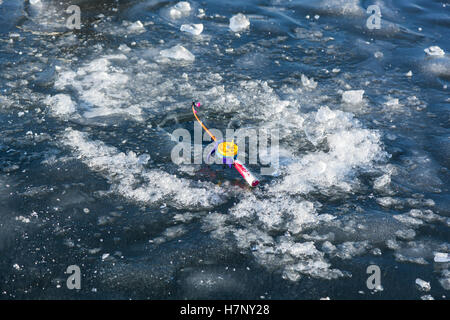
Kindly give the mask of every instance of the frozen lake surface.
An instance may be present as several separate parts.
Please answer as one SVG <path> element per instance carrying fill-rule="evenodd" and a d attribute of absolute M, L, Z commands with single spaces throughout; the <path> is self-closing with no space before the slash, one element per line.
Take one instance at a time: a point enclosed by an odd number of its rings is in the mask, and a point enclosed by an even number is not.
<path fill-rule="evenodd" d="M 450 246 L 450 98 L 448 86 L 450 81 L 450 3 L 435 0 L 319 1 L 294 0 L 204 1 L 32 1 L 0 0 L 0 297 L 4 299 L 228 299 L 422 299 L 448 299 L 450 284 L 449 258 Z M 263 128 L 279 130 L 279 165 L 275 175 L 261 175 L 261 185 L 252 190 L 246 186 L 237 172 L 218 165 L 172 163 L 171 150 L 176 144 L 171 134 L 177 129 L 195 130 L 190 105 L 193 99 L 202 102 L 201 115 L 213 129 Z M 81 267 L 81 290 L 68 290 L 66 285 L 68 265 Z M 70 30 L 66 24 L 71 14 L 65 11 L 70 4 L 80 6 L 81 28 Z M 370 264 L 381 268 L 380 286 L 374 290 L 366 286 Z M 368 29 L 366 24 L 371 15 L 365 9 L 376 4 L 381 12 L 380 28 Z"/>

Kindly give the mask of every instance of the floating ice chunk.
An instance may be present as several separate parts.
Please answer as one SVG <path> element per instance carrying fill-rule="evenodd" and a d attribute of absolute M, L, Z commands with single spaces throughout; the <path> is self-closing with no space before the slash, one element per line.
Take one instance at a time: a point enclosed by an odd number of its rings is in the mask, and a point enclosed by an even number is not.
<path fill-rule="evenodd" d="M 431 46 L 428 48 L 424 49 L 425 53 L 430 56 L 444 56 L 445 54 L 444 50 L 443 50 L 438 46 Z"/>
<path fill-rule="evenodd" d="M 418 277 L 415 281 L 416 285 L 418 286 L 419 290 L 427 292 L 431 290 L 431 286 L 430 283 L 423 280 L 419 278 Z"/>
<path fill-rule="evenodd" d="M 190 3 L 185 1 L 180 1 L 182 2 L 179 2 L 171 8 L 170 7 L 169 14 L 172 19 L 179 19 L 186 16 L 190 14 L 191 8 Z"/>
<path fill-rule="evenodd" d="M 180 29 L 181 31 L 193 34 L 194 35 L 199 35 L 202 33 L 203 29 L 203 24 L 183 24 Z"/>
<path fill-rule="evenodd" d="M 315 89 L 317 86 L 317 82 L 312 78 L 308 79 L 306 76 L 302 74 L 301 76 L 301 80 L 302 84 L 305 88 L 311 89 Z"/>
<path fill-rule="evenodd" d="M 76 110 L 75 104 L 72 100 L 70 96 L 66 94 L 58 94 L 54 96 L 49 96 L 45 101 L 45 102 L 50 108 L 53 114 L 59 116 L 68 115 L 74 113 Z"/>
<path fill-rule="evenodd" d="M 342 93 L 342 99 L 344 103 L 355 104 L 360 104 L 363 100 L 363 98 L 364 90 L 349 90 Z"/>
<path fill-rule="evenodd" d="M 434 298 L 430 295 L 423 295 L 422 297 L 421 295 L 421 300 L 434 300 Z"/>
<path fill-rule="evenodd" d="M 141 21 L 137 21 L 131 24 L 127 27 L 128 32 L 139 33 L 145 32 L 145 28 Z"/>
<path fill-rule="evenodd" d="M 59 90 L 69 87 L 76 90 L 79 98 L 85 105 L 88 109 L 82 116 L 90 118 L 90 117 L 105 116 L 113 114 L 127 113 L 134 116 L 139 116 L 140 112 L 140 108 L 135 106 L 131 106 L 127 108 L 122 107 L 128 106 L 131 95 L 126 86 L 130 78 L 119 68 L 112 68 L 110 59 L 106 56 L 94 60 L 82 66 L 75 71 L 63 69 L 59 72 L 55 84 L 55 88 Z M 122 54 L 109 57 L 115 60 L 128 59 L 125 55 Z"/>
<path fill-rule="evenodd" d="M 195 60 L 195 56 L 189 51 L 181 45 L 177 45 L 169 49 L 162 50 L 160 53 L 162 56 L 173 59 L 178 60 L 194 61 Z"/>
<path fill-rule="evenodd" d="M 450 58 L 447 56 L 438 56 L 432 59 L 427 59 L 423 66 L 424 70 L 437 76 L 446 79 L 450 78 Z M 446 88 L 445 86 L 444 84 L 444 88 Z"/>
<path fill-rule="evenodd" d="M 405 74 L 407 77 L 412 77 L 413 74 L 411 70 L 409 71 Z"/>
<path fill-rule="evenodd" d="M 444 263 L 450 262 L 450 255 L 447 253 L 435 252 L 434 260 L 435 262 Z"/>
<path fill-rule="evenodd" d="M 240 14 L 235 15 L 230 19 L 229 28 L 234 32 L 239 32 L 243 30 L 244 30 L 250 26 L 250 22 L 248 18 L 244 15 L 242 13 L 238 13 Z"/>

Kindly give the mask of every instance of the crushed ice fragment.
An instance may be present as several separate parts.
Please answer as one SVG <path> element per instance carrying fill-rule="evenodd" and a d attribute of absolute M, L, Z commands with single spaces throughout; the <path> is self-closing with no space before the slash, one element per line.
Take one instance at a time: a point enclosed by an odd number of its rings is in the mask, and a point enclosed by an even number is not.
<path fill-rule="evenodd" d="M 240 14 L 235 15 L 230 19 L 229 28 L 234 32 L 238 32 L 244 30 L 250 26 L 250 22 L 248 18 L 244 15 L 242 13 L 238 13 Z"/>
<path fill-rule="evenodd" d="M 45 103 L 49 106 L 51 111 L 54 115 L 59 116 L 68 115 L 75 112 L 76 110 L 75 104 L 72 100 L 70 96 L 66 94 L 57 94 L 53 96 L 49 96 L 45 101 Z"/>
<path fill-rule="evenodd" d="M 386 102 L 385 103 L 386 106 L 391 107 L 396 107 L 400 105 L 399 100 L 400 99 L 395 98 L 391 98 L 393 99 L 390 99 Z"/>
<path fill-rule="evenodd" d="M 195 56 L 189 51 L 181 45 L 177 45 L 169 49 L 162 50 L 160 53 L 162 56 L 173 59 L 178 60 L 194 61 L 195 60 Z"/>
<path fill-rule="evenodd" d="M 41 6 L 42 4 L 41 0 L 29 0 L 30 5 L 35 6 Z"/>
<path fill-rule="evenodd" d="M 431 286 L 430 283 L 423 280 L 419 278 L 418 277 L 415 281 L 416 285 L 418 286 L 419 290 L 427 292 L 431 290 Z"/>
<path fill-rule="evenodd" d="M 108 259 L 107 258 L 111 255 L 108 253 L 104 253 L 101 258 L 102 258 L 102 260 Z"/>
<path fill-rule="evenodd" d="M 425 53 L 430 56 L 444 56 L 445 54 L 444 50 L 443 50 L 438 46 L 431 46 L 428 48 L 424 49 Z"/>
<path fill-rule="evenodd" d="M 378 51 L 374 53 L 374 57 L 378 59 L 382 58 L 384 55 L 382 52 Z"/>
<path fill-rule="evenodd" d="M 169 10 L 169 14 L 172 19 L 179 19 L 186 16 L 190 14 L 191 8 L 190 3 L 185 1 L 180 1 L 182 2 L 179 2 L 175 5 Z"/>
<path fill-rule="evenodd" d="M 342 97 L 343 102 L 345 103 L 354 104 L 358 104 L 362 102 L 363 98 L 364 90 L 350 90 L 343 92 Z"/>
<path fill-rule="evenodd" d="M 199 35 L 202 33 L 203 29 L 203 24 L 183 24 L 180 29 L 181 31 L 189 33 L 195 35 Z"/>
<path fill-rule="evenodd" d="M 448 253 L 435 252 L 434 260 L 435 262 L 444 263 L 450 262 L 450 257 Z"/>

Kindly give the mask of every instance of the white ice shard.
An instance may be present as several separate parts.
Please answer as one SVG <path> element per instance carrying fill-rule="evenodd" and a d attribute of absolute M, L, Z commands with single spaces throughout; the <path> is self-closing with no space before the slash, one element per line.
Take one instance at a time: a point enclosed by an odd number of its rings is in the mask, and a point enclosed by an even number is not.
<path fill-rule="evenodd" d="M 179 19 L 186 16 L 190 14 L 191 8 L 190 3 L 185 1 L 180 1 L 182 2 L 179 2 L 171 8 L 170 7 L 169 14 L 172 19 Z"/>
<path fill-rule="evenodd" d="M 243 30 L 244 30 L 250 26 L 250 22 L 248 18 L 244 15 L 242 13 L 238 13 L 240 14 L 235 15 L 230 19 L 229 28 L 234 32 L 239 32 Z"/>
<path fill-rule="evenodd" d="M 418 277 L 415 281 L 416 284 L 421 291 L 423 291 L 427 292 L 431 290 L 431 286 L 430 283 L 423 280 L 419 278 Z"/>
<path fill-rule="evenodd" d="M 189 33 L 195 35 L 199 35 L 202 33 L 203 29 L 203 24 L 183 24 L 180 29 L 181 31 Z"/>
<path fill-rule="evenodd" d="M 363 98 L 364 90 L 350 90 L 343 92 L 342 97 L 343 102 L 345 103 L 354 104 L 358 104 L 362 102 Z"/>
<path fill-rule="evenodd" d="M 444 50 L 443 50 L 438 46 L 431 46 L 428 48 L 424 49 L 424 50 L 427 55 L 434 56 L 444 56 L 445 54 Z"/>
<path fill-rule="evenodd" d="M 181 45 L 177 45 L 169 49 L 162 50 L 160 53 L 162 56 L 173 59 L 178 60 L 194 61 L 195 60 L 195 56 L 188 50 L 182 46 Z"/>

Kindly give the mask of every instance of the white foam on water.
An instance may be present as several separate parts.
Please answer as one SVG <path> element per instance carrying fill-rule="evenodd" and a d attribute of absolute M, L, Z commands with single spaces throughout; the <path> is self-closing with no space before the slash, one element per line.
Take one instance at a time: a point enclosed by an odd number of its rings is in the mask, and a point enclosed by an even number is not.
<path fill-rule="evenodd" d="M 243 14 L 242 13 L 238 13 L 230 18 L 229 28 L 234 32 L 238 32 L 242 31 L 246 29 L 250 26 L 250 22 L 248 18 Z"/>
<path fill-rule="evenodd" d="M 102 142 L 89 140 L 88 134 L 68 128 L 64 133 L 63 144 L 73 149 L 78 158 L 92 170 L 101 173 L 111 185 L 111 192 L 134 201 L 152 204 L 168 200 L 171 206 L 182 208 L 211 208 L 224 202 L 223 192 L 217 187 L 210 183 L 201 183 L 196 187 L 191 187 L 191 182 L 158 169 L 147 169 L 143 164 L 140 157 L 131 151 L 126 153 L 121 152 L 114 147 L 108 146 Z"/>

